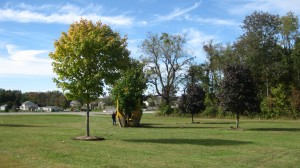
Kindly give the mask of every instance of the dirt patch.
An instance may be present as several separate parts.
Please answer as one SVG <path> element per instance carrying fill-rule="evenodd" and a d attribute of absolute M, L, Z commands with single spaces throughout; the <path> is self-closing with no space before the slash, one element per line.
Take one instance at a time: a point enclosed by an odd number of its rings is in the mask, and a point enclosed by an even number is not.
<path fill-rule="evenodd" d="M 90 141 L 99 141 L 106 140 L 104 138 L 95 136 L 80 136 L 72 138 L 73 140 L 77 140 Z"/>

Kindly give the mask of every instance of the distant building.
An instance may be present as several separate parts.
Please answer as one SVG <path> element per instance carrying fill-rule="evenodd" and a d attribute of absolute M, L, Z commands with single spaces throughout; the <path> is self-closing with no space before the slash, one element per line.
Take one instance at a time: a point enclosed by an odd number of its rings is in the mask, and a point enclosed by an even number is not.
<path fill-rule="evenodd" d="M 56 112 L 63 111 L 63 109 L 59 107 L 55 106 L 45 106 L 47 107 L 42 107 L 42 111 L 49 112 Z"/>
<path fill-rule="evenodd" d="M 162 97 L 157 95 L 149 97 L 146 101 L 143 102 L 148 106 L 146 107 L 159 107 L 160 106 L 162 101 Z"/>
<path fill-rule="evenodd" d="M 79 101 L 75 100 L 74 100 L 70 102 L 70 105 L 71 109 L 76 110 L 81 110 L 79 109 L 83 106 L 82 105 Z"/>
<path fill-rule="evenodd" d="M 116 107 L 114 106 L 105 106 L 105 110 L 104 108 L 103 112 L 112 113 L 116 111 Z"/>
<path fill-rule="evenodd" d="M 38 109 L 38 105 L 30 101 L 26 101 L 23 103 L 22 104 L 20 107 L 20 110 L 29 111 L 36 111 Z"/>
<path fill-rule="evenodd" d="M 3 111 L 5 111 L 7 107 L 6 103 L 5 105 L 0 106 L 0 110 Z"/>

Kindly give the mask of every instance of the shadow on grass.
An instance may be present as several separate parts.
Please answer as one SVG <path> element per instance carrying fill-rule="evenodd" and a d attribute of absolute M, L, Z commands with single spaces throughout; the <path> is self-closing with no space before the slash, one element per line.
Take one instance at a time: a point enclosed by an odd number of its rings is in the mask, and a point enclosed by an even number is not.
<path fill-rule="evenodd" d="M 248 129 L 246 130 L 255 131 L 286 131 L 295 132 L 299 132 L 300 130 L 300 128 L 250 128 L 252 129 Z"/>
<path fill-rule="evenodd" d="M 202 122 L 202 124 L 237 124 L 234 122 Z"/>
<path fill-rule="evenodd" d="M 252 144 L 252 142 L 242 141 L 232 140 L 214 139 L 128 139 L 123 141 L 138 143 L 151 143 L 170 144 L 189 144 L 194 145 L 211 146 L 228 146 L 239 145 Z"/>
<path fill-rule="evenodd" d="M 47 127 L 45 126 L 31 125 L 15 124 L 0 124 L 0 127 Z"/>
<path fill-rule="evenodd" d="M 181 126 L 177 125 L 171 126 L 167 125 L 169 126 L 166 126 L 162 124 L 158 124 L 144 123 L 145 124 L 141 124 L 139 128 L 152 128 L 156 129 L 154 128 L 161 129 L 165 128 L 168 129 L 203 129 L 208 128 L 206 129 L 212 128 L 210 129 L 217 128 L 221 128 L 219 127 L 204 127 L 200 125 L 202 124 L 187 124 L 183 125 L 183 123 Z M 190 125 L 195 125 L 194 127 L 192 126 L 187 126 Z"/>

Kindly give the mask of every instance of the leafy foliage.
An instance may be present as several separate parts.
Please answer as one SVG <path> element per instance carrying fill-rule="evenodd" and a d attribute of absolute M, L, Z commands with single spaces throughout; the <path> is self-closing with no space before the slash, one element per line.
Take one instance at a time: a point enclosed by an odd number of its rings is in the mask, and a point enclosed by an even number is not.
<path fill-rule="evenodd" d="M 56 106 L 64 108 L 67 108 L 69 105 L 69 101 L 67 101 L 66 97 L 61 92 L 57 91 L 49 91 L 47 92 L 28 92 L 23 94 L 23 98 L 22 96 L 23 101 L 27 101 L 28 100 L 33 102 L 37 104 L 42 107 L 45 106 Z"/>
<path fill-rule="evenodd" d="M 136 61 L 132 61 L 128 70 L 124 71 L 122 74 L 122 76 L 115 84 L 112 92 L 114 96 L 114 98 L 118 103 L 118 111 L 123 112 L 124 112 L 125 116 L 125 120 L 130 121 L 128 120 L 132 118 L 132 113 L 135 111 L 141 112 L 142 108 L 143 98 L 143 94 L 147 86 L 146 84 L 147 80 L 145 75 L 143 71 L 143 65 Z"/>
<path fill-rule="evenodd" d="M 298 111 L 298 116 L 300 116 L 300 90 L 295 88 L 294 86 L 292 89 L 291 103 L 292 107 L 292 108 L 296 110 L 297 113 Z"/>
<path fill-rule="evenodd" d="M 173 113 L 174 111 L 174 109 L 170 106 L 172 105 L 161 104 L 160 109 L 160 113 L 165 116 L 166 114 L 167 116 Z"/>
<path fill-rule="evenodd" d="M 194 114 L 197 114 L 204 110 L 205 108 L 204 102 L 205 98 L 205 93 L 202 87 L 198 85 L 192 84 L 190 84 L 187 89 L 187 93 L 182 95 L 179 102 L 179 108 L 185 113 L 190 113 L 192 116 L 192 122 L 194 122 L 193 118 Z"/>
<path fill-rule="evenodd" d="M 5 110 L 8 111 L 10 109 L 17 110 L 17 109 L 21 104 L 22 98 L 23 96 L 21 91 L 17 90 L 10 90 L 0 89 L 0 105 L 7 105 Z"/>
<path fill-rule="evenodd" d="M 0 105 L 7 105 L 7 110 L 10 110 L 17 111 L 23 102 L 27 101 L 31 101 L 37 104 L 41 107 L 48 106 L 56 106 L 64 108 L 66 108 L 70 105 L 66 98 L 62 93 L 58 91 L 38 92 L 28 92 L 22 93 L 21 91 L 17 90 L 10 90 L 0 89 Z"/>
<path fill-rule="evenodd" d="M 206 93 L 205 96 L 205 102 L 204 100 L 205 109 L 203 113 L 206 117 L 217 117 L 221 115 L 222 113 L 222 112 L 219 107 L 218 105 L 218 101 L 216 95 L 213 93 Z"/>
<path fill-rule="evenodd" d="M 67 33 L 63 32 L 61 37 L 54 42 L 55 52 L 48 54 L 53 60 L 53 70 L 58 76 L 55 80 L 58 87 L 62 88 L 68 98 L 71 99 L 76 100 L 80 98 L 85 102 L 93 100 L 99 97 L 103 92 L 104 82 L 111 84 L 120 77 L 120 73 L 119 69 L 125 69 L 129 61 L 129 52 L 126 48 L 127 45 L 126 38 L 121 38 L 119 34 L 112 31 L 110 27 L 99 22 L 95 24 L 90 21 L 82 19 L 78 22 L 71 24 Z"/>
<path fill-rule="evenodd" d="M 245 111 L 249 111 L 254 112 L 252 111 L 258 110 L 258 108 L 257 89 L 255 82 L 252 78 L 250 70 L 245 65 L 241 64 L 230 64 L 225 67 L 224 72 L 224 78 L 221 84 L 221 89 L 218 95 L 219 100 L 222 107 L 225 111 L 231 111 L 236 113 L 237 119 L 237 129 L 239 126 L 239 115 L 244 113 Z"/>
<path fill-rule="evenodd" d="M 283 85 L 279 85 L 278 87 L 272 88 L 271 89 L 271 93 L 269 96 L 265 97 L 263 101 L 261 103 L 261 107 L 262 115 L 267 118 L 276 118 L 285 116 L 289 117 L 296 118 L 296 111 L 292 108 L 291 107 L 290 102 L 288 98 L 285 90 L 286 90 Z"/>
<path fill-rule="evenodd" d="M 140 48 L 143 52 L 145 54 L 142 58 L 149 68 L 148 72 L 149 76 L 149 82 L 153 85 L 155 89 L 157 94 L 161 96 L 164 100 L 166 105 L 170 105 L 172 97 L 174 97 L 177 89 L 178 89 L 178 85 L 176 85 L 179 81 L 181 77 L 180 70 L 181 72 L 182 68 L 189 64 L 189 63 L 194 57 L 190 56 L 184 46 L 186 42 L 185 37 L 178 35 L 171 35 L 167 33 L 162 33 L 160 36 L 158 35 L 149 34 L 148 38 L 144 40 Z"/>
<path fill-rule="evenodd" d="M 242 27 L 245 32 L 236 43 L 235 46 L 237 52 L 241 60 L 248 65 L 253 74 L 253 76 L 258 83 L 261 91 L 268 94 L 270 86 L 276 85 L 276 81 L 281 77 L 286 75 L 278 66 L 277 62 L 280 62 L 282 59 L 282 51 L 278 43 L 280 28 L 280 17 L 277 15 L 273 15 L 266 12 L 259 12 L 255 11 L 244 19 Z"/>
<path fill-rule="evenodd" d="M 282 43 L 286 54 L 290 55 L 291 53 L 291 51 L 295 42 L 295 41 L 299 34 L 299 21 L 297 16 L 292 12 L 288 12 L 285 16 L 283 16 L 280 18 L 281 22 L 280 30 L 282 37 Z"/>
<path fill-rule="evenodd" d="M 293 70 L 292 72 L 293 78 L 292 77 L 293 82 L 293 86 L 299 89 L 300 89 L 300 67 L 299 69 L 300 65 L 300 37 L 298 37 L 295 42 L 295 47 L 294 45 L 292 56 L 291 55 L 292 59 L 292 65 L 294 66 L 291 66 Z"/>
<path fill-rule="evenodd" d="M 59 76 L 54 79 L 58 87 L 62 88 L 68 99 L 75 100 L 81 100 L 82 102 L 87 104 L 87 136 L 89 136 L 89 106 L 90 102 L 97 99 L 103 92 L 104 83 L 111 84 L 120 77 L 120 70 L 126 69 L 129 62 L 129 52 L 126 48 L 127 45 L 126 38 L 121 38 L 119 33 L 113 32 L 110 27 L 99 22 L 94 23 L 84 19 L 83 19 L 70 25 L 68 32 L 63 32 L 60 38 L 54 42 L 55 51 L 49 54 L 53 61 L 52 65 L 53 67 L 53 71 Z"/>

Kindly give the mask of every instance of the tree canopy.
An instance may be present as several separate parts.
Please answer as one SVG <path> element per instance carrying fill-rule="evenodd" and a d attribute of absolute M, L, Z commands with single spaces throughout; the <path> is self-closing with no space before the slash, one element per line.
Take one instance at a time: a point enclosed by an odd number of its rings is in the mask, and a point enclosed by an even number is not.
<path fill-rule="evenodd" d="M 180 99 L 179 102 L 179 107 L 182 111 L 182 112 L 191 114 L 192 116 L 192 123 L 194 123 L 194 115 L 199 113 L 205 109 L 204 101 L 205 99 L 205 93 L 203 89 L 200 85 L 194 84 L 189 84 L 188 88 L 187 86 L 187 90 L 186 94 L 183 94 Z"/>
<path fill-rule="evenodd" d="M 117 81 L 114 86 L 112 92 L 117 103 L 118 118 L 121 122 L 120 121 L 121 126 L 138 126 L 141 118 L 142 113 L 143 95 L 143 94 L 147 87 L 146 83 L 147 79 L 143 71 L 143 64 L 142 64 L 137 61 L 131 61 L 133 62 L 129 65 L 129 69 L 127 70 L 122 73 L 122 77 L 118 80 Z M 133 122 L 129 123 L 129 121 L 130 120 Z"/>
<path fill-rule="evenodd" d="M 230 111 L 236 113 L 236 117 L 237 121 L 236 124 L 236 128 L 239 128 L 239 118 L 240 114 L 242 114 L 246 111 L 254 112 L 258 110 L 259 104 L 257 97 L 257 89 L 256 84 L 252 77 L 251 70 L 244 65 L 235 63 L 236 64 L 230 64 L 225 67 L 224 72 L 224 77 L 221 83 L 221 88 L 218 97 L 220 101 L 220 104 L 225 111 Z"/>
<path fill-rule="evenodd" d="M 157 94 L 162 97 L 166 105 L 170 105 L 172 96 L 174 96 L 178 88 L 178 84 L 179 80 L 182 76 L 179 72 L 187 65 L 194 59 L 188 52 L 185 47 L 186 40 L 184 36 L 180 35 L 173 35 L 166 33 L 162 33 L 161 35 L 153 34 L 149 34 L 148 38 L 144 40 L 140 47 L 142 51 L 145 55 L 142 56 L 143 61 L 147 64 L 146 66 L 150 67 L 148 72 L 149 74 L 149 82 L 153 85 L 155 89 Z"/>
<path fill-rule="evenodd" d="M 100 21 L 95 23 L 84 19 L 81 20 L 70 25 L 68 32 L 63 32 L 60 38 L 54 42 L 55 51 L 49 54 L 53 61 L 52 65 L 53 69 L 57 76 L 54 80 L 59 88 L 62 88 L 68 99 L 78 100 L 79 99 L 87 104 L 87 136 L 89 136 L 89 104 L 91 101 L 96 99 L 103 94 L 103 88 L 105 83 L 109 84 L 113 84 L 115 80 L 119 78 L 121 69 L 126 69 L 129 62 L 129 52 L 126 47 L 127 47 L 126 37 L 122 38 L 120 37 L 119 33 L 115 32 L 107 25 L 101 23 Z"/>
<path fill-rule="evenodd" d="M 54 42 L 55 51 L 49 54 L 53 61 L 53 71 L 59 76 L 54 79 L 58 86 L 63 89 L 69 99 L 75 99 L 82 98 L 86 100 L 98 98 L 103 92 L 103 88 L 104 82 L 111 84 L 120 77 L 120 69 L 125 69 L 129 62 L 129 51 L 126 49 L 127 45 L 126 38 L 121 38 L 119 34 L 112 31 L 110 27 L 100 22 L 95 24 L 90 21 L 82 19 L 78 22 L 71 24 L 67 33 L 63 32 L 60 38 Z"/>

